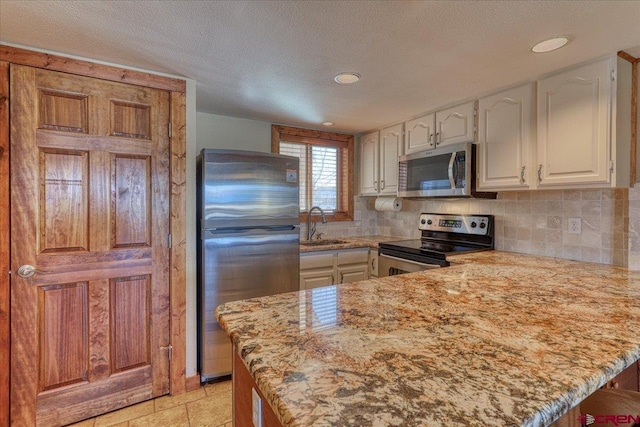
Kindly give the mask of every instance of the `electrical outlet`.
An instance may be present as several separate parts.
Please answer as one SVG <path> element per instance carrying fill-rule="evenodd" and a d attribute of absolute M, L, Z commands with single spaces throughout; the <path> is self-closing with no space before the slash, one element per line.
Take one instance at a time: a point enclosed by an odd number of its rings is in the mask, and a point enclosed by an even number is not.
<path fill-rule="evenodd" d="M 257 391 L 252 387 L 252 419 L 254 427 L 262 427 L 262 401 Z"/>
<path fill-rule="evenodd" d="M 581 234 L 581 218 L 577 217 L 579 218 L 568 218 L 568 233 L 571 234 Z"/>

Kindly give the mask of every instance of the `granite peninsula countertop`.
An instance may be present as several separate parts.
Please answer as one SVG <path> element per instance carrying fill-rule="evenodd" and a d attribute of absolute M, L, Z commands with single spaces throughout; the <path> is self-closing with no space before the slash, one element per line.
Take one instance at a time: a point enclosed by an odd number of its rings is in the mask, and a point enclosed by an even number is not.
<path fill-rule="evenodd" d="M 339 240 L 344 243 L 317 245 L 305 245 L 301 239 L 300 250 L 301 253 L 335 250 L 353 249 L 362 248 L 378 248 L 378 243 L 382 242 L 404 240 L 407 238 L 378 235 L 372 235 L 368 236 L 348 237 L 327 237 L 320 240 Z"/>
<path fill-rule="evenodd" d="M 231 338 L 266 399 L 284 426 L 544 426 L 554 421 L 640 357 L 640 272 L 618 267 L 494 251 L 457 256 L 451 267 L 230 303 L 217 308 L 218 320 Z"/>

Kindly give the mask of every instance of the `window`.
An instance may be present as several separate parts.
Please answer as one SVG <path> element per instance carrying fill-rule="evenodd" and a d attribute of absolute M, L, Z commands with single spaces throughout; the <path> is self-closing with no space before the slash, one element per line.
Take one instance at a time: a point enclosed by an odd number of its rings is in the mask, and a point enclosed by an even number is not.
<path fill-rule="evenodd" d="M 354 139 L 353 135 L 341 134 L 275 125 L 272 125 L 272 152 L 299 158 L 300 203 L 301 221 L 306 221 L 307 213 L 311 207 L 318 206 L 322 208 L 328 221 L 336 221 L 353 220 L 353 183 Z"/>

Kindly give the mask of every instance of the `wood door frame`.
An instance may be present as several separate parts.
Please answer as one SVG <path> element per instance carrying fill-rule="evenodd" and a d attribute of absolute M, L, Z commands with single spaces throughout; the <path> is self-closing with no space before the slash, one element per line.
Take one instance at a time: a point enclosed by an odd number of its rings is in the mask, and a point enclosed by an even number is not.
<path fill-rule="evenodd" d="M 9 63 L 0 60 L 0 347 L 0 395 L 9 397 L 9 380 L 10 330 L 9 326 L 10 316 L 10 303 L 9 280 L 10 259 L 9 252 L 10 239 L 9 200 L 10 195 L 9 174 Z M 9 399 L 0 399 L 0 425 L 9 425 Z"/>
<path fill-rule="evenodd" d="M 10 199 L 9 174 L 9 64 L 16 64 L 164 90 L 170 91 L 170 120 L 172 125 L 170 140 L 170 227 L 172 238 L 172 246 L 170 250 L 170 306 L 172 352 L 170 374 L 170 389 L 172 395 L 184 393 L 187 385 L 186 370 L 186 190 L 186 81 L 87 61 L 13 47 L 0 44 L 0 178 L 0 212 L 0 316 L 0 395 L 9 396 L 10 352 L 9 340 L 10 328 L 10 284 L 8 272 L 10 267 L 9 238 Z M 1 399 L 0 404 L 0 424 L 9 418 L 9 400 Z"/>

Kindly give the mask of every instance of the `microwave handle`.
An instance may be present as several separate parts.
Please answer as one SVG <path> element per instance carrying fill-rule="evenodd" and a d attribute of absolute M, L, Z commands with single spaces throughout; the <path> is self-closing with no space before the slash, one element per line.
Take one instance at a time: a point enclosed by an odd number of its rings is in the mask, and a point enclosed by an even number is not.
<path fill-rule="evenodd" d="M 456 185 L 453 172 L 453 168 L 455 161 L 457 153 L 458 152 L 452 152 L 448 167 L 448 176 L 451 187 L 451 189 L 455 189 Z"/>

